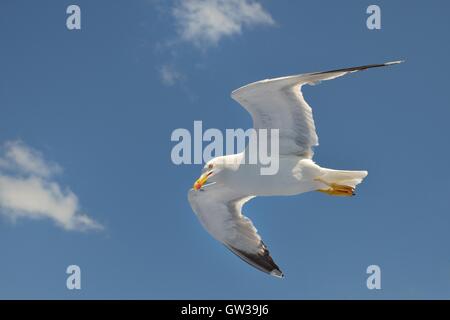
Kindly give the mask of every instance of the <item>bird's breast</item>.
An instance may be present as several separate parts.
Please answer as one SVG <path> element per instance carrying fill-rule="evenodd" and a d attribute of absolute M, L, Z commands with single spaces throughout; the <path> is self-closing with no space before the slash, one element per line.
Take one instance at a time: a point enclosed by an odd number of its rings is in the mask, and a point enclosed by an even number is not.
<path fill-rule="evenodd" d="M 252 195 L 292 195 L 301 193 L 311 191 L 312 185 L 308 166 L 313 162 L 309 160 L 310 164 L 296 157 L 280 157 L 279 170 L 273 175 L 262 174 L 261 165 L 242 165 L 227 178 L 225 182 L 230 188 L 242 193 Z"/>

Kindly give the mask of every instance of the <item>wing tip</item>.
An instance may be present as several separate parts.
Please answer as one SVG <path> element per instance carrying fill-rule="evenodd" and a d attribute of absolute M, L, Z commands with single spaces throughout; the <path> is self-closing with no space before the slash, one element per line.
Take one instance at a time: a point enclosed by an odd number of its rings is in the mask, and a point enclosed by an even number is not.
<path fill-rule="evenodd" d="M 284 276 L 283 272 L 279 269 L 275 269 L 271 271 L 270 274 L 271 275 L 278 278 L 283 279 L 284 277 Z"/>
<path fill-rule="evenodd" d="M 404 59 L 402 60 L 400 60 L 388 62 L 384 63 L 386 66 L 398 64 L 404 63 L 406 60 Z"/>
<path fill-rule="evenodd" d="M 346 73 L 352 73 L 360 71 L 368 70 L 368 69 L 384 67 L 403 63 L 406 61 L 404 60 L 395 60 L 397 61 L 393 61 L 377 64 L 372 64 L 360 66 L 332 70 L 320 72 L 311 73 L 311 75 L 320 75 L 339 72 Z"/>
<path fill-rule="evenodd" d="M 248 264 L 261 271 L 272 276 L 279 278 L 285 278 L 283 273 L 278 266 L 273 260 L 265 244 L 261 240 L 262 249 L 263 247 L 263 252 L 258 254 L 252 254 L 236 248 L 230 245 L 226 244 L 225 245 L 227 248 L 241 259 Z"/>
<path fill-rule="evenodd" d="M 355 67 L 346 68 L 326 71 L 320 72 L 314 72 L 312 73 L 295 75 L 279 77 L 267 79 L 262 80 L 250 83 L 246 85 L 240 87 L 232 91 L 230 95 L 232 99 L 236 100 L 236 101 L 240 103 L 241 93 L 252 87 L 259 84 L 272 82 L 284 79 L 295 78 L 299 76 L 310 75 L 317 75 L 335 72 L 349 72 L 351 73 L 368 69 L 387 66 L 390 66 L 406 62 L 406 59 L 391 61 L 379 64 L 374 64 Z"/>

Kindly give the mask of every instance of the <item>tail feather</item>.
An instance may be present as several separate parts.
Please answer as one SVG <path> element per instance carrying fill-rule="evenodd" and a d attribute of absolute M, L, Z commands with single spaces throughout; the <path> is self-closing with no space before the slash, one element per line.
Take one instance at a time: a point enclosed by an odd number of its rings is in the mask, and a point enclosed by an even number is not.
<path fill-rule="evenodd" d="M 355 188 L 359 184 L 361 183 L 364 178 L 368 175 L 368 171 L 351 171 L 337 170 L 327 169 L 327 171 L 319 178 L 323 181 L 329 183 L 333 183 L 347 186 Z"/>

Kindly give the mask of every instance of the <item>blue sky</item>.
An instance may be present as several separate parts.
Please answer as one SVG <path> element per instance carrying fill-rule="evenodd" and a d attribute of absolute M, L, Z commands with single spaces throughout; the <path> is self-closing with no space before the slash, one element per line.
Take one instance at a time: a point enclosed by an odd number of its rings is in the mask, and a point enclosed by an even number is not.
<path fill-rule="evenodd" d="M 450 174 L 446 168 L 450 159 L 448 147 L 450 107 L 446 76 L 450 68 L 449 3 L 444 1 L 315 1 L 261 1 L 258 7 L 249 2 L 249 14 L 226 14 L 221 24 L 190 12 L 198 1 L 183 5 L 177 1 L 75 1 L 81 8 L 82 30 L 69 31 L 66 27 L 66 9 L 73 1 L 6 1 L 0 2 L 0 181 L 2 185 L 0 231 L 0 298 L 95 298 L 182 299 L 250 298 L 254 299 L 365 298 L 450 298 Z M 194 120 L 202 120 L 204 128 L 251 128 L 251 118 L 229 95 L 236 87 L 264 78 L 388 61 L 406 59 L 405 65 L 368 71 L 303 89 L 305 97 L 313 108 L 320 143 L 315 156 L 316 163 L 328 168 L 369 170 L 369 175 L 353 198 L 338 198 L 312 193 L 291 197 L 256 198 L 244 208 L 287 277 L 281 281 L 250 268 L 211 238 L 201 227 L 187 202 L 187 191 L 200 172 L 201 165 L 175 166 L 170 159 L 172 131 L 177 128 L 192 129 Z M 81 266 L 82 290 L 67 291 L 65 268 L 72 263 Z M 366 289 L 366 267 L 374 263 L 382 267 L 382 290 Z M 382 30 L 371 31 L 366 28 L 366 7 L 375 3 L 381 7 Z M 47 201 L 31 203 L 36 189 Z M 28 196 L 19 188 L 35 182 Z M 36 205 L 46 216 L 36 220 Z M 5 183 L 24 182 L 15 190 Z M 18 203 L 7 202 L 9 197 L 19 196 Z M 22 214 L 10 209 L 22 206 Z"/>

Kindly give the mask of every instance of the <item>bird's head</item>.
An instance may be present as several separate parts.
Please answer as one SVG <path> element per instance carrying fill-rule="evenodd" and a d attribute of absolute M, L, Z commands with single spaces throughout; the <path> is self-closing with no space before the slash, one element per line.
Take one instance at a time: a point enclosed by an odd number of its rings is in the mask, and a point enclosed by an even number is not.
<path fill-rule="evenodd" d="M 214 177 L 218 175 L 224 168 L 224 164 L 223 164 L 218 157 L 207 162 L 203 169 L 202 168 L 202 173 L 200 177 L 196 180 L 193 186 L 194 190 L 199 190 L 205 185 L 207 181 L 212 182 L 214 182 Z"/>

